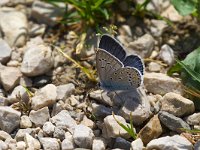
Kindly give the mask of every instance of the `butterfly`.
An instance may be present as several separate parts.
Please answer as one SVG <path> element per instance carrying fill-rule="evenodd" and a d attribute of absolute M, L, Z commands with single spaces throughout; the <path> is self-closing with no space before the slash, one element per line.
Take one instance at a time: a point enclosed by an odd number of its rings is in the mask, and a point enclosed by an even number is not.
<path fill-rule="evenodd" d="M 100 87 L 100 88 L 107 91 L 126 90 L 130 90 L 138 88 L 143 82 L 144 68 L 144 64 L 139 56 L 135 55 L 132 55 L 126 56 L 126 53 L 122 45 L 116 40 L 110 36 L 106 34 L 101 37 L 98 49 L 96 55 L 96 62 L 97 70 L 100 82 L 99 81 Z"/>

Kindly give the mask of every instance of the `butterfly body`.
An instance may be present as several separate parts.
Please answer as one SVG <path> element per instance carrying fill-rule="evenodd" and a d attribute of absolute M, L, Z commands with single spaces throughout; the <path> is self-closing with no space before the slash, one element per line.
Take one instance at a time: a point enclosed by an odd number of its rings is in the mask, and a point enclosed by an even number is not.
<path fill-rule="evenodd" d="M 124 90 L 128 90 L 135 89 L 141 85 L 143 81 L 144 65 L 141 59 L 136 55 L 134 55 L 126 56 L 126 53 L 123 47 L 114 39 L 108 35 L 103 35 L 100 41 L 99 48 L 97 52 L 96 60 L 97 64 L 97 70 L 99 77 L 100 83 L 100 87 L 105 90 L 109 91 Z"/>

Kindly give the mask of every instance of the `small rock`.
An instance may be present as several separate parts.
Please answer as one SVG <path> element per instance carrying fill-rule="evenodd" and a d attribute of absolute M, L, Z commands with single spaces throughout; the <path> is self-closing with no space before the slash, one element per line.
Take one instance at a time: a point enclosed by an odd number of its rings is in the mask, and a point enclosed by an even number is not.
<path fill-rule="evenodd" d="M 200 125 L 200 113 L 198 112 L 199 113 L 195 113 L 186 117 L 185 120 L 189 125 Z"/>
<path fill-rule="evenodd" d="M 182 128 L 190 130 L 190 126 L 184 121 L 180 118 L 177 117 L 172 114 L 168 113 L 169 112 L 160 111 L 159 114 L 159 118 L 162 123 L 163 124 L 170 129 L 170 130 L 175 131 L 178 133 L 181 133 L 185 131 L 181 130 L 181 128 Z"/>
<path fill-rule="evenodd" d="M 153 140 L 148 143 L 146 147 L 147 150 L 157 149 L 164 150 L 193 150 L 193 146 L 187 139 L 183 137 L 178 135 L 173 135 L 175 136 L 167 136 L 156 139 Z"/>
<path fill-rule="evenodd" d="M 25 115 L 24 115 L 22 116 L 21 117 L 20 124 L 20 128 L 28 128 L 32 127 L 32 123 L 29 117 Z"/>
<path fill-rule="evenodd" d="M 16 134 L 15 137 L 16 141 L 24 141 L 24 137 L 26 133 L 33 136 L 35 135 L 35 129 L 33 128 L 28 128 L 24 129 L 19 129 Z"/>
<path fill-rule="evenodd" d="M 166 10 L 161 13 L 161 16 L 164 17 L 165 17 L 174 22 L 179 22 L 183 19 L 183 15 L 182 17 L 176 10 L 173 5 L 170 5 Z"/>
<path fill-rule="evenodd" d="M 8 145 L 4 142 L 1 140 L 0 141 L 0 149 L 3 150 L 8 150 Z"/>
<path fill-rule="evenodd" d="M 120 136 L 123 137 L 129 137 L 128 133 L 117 123 L 116 119 L 117 120 L 121 123 L 126 126 L 127 125 L 126 121 L 123 117 L 115 115 L 116 121 L 113 117 L 114 116 L 110 115 L 104 118 L 104 120 L 103 132 L 104 132 L 108 138 L 109 137 L 115 138 Z"/>
<path fill-rule="evenodd" d="M 131 149 L 129 150 L 143 150 L 144 149 L 144 145 L 141 139 L 139 138 L 138 138 L 132 142 L 131 145 Z"/>
<path fill-rule="evenodd" d="M 19 80 L 22 75 L 19 69 L 14 67 L 6 67 L 2 65 L 0 67 L 0 80 L 3 87 L 6 91 L 9 91 L 15 87 L 19 82 Z"/>
<path fill-rule="evenodd" d="M 155 94 L 163 95 L 170 92 L 174 92 L 178 94 L 182 94 L 183 92 L 181 84 L 181 81 L 175 79 L 166 75 L 167 74 L 159 73 L 145 73 L 144 78 L 144 84 L 147 90 L 152 93 Z"/>
<path fill-rule="evenodd" d="M 21 113 L 10 107 L 6 106 L 0 106 L 0 128 L 5 131 L 9 133 L 10 133 L 16 129 L 18 127 L 19 127 Z"/>
<path fill-rule="evenodd" d="M 116 139 L 113 147 L 116 148 L 123 149 L 127 149 L 128 150 L 129 149 L 130 150 L 131 143 L 124 139 L 120 137 L 117 137 Z"/>
<path fill-rule="evenodd" d="M 149 34 L 146 34 L 144 35 L 136 40 L 137 41 L 131 42 L 129 43 L 128 48 L 130 54 L 135 54 L 135 53 L 139 55 L 143 58 L 146 58 L 150 56 L 154 47 L 154 41 L 153 37 Z"/>
<path fill-rule="evenodd" d="M 66 96 L 69 96 L 75 89 L 75 88 L 74 84 L 70 83 L 68 84 L 66 84 L 57 86 L 57 99 L 64 99 L 68 97 Z"/>
<path fill-rule="evenodd" d="M 37 90 L 35 94 L 32 98 L 32 100 L 31 105 L 34 110 L 37 110 L 46 106 L 49 106 L 53 105 L 56 101 L 57 94 L 56 90 L 57 90 L 56 86 L 52 84 L 49 84 L 39 90 L 38 91 Z"/>
<path fill-rule="evenodd" d="M 159 137 L 162 133 L 162 127 L 158 118 L 158 115 L 155 115 L 140 131 L 138 135 L 139 139 L 140 137 L 141 139 L 145 145 L 151 141 L 151 140 Z"/>
<path fill-rule="evenodd" d="M 113 106 L 113 100 L 107 95 L 108 93 L 101 90 L 95 90 L 97 91 L 92 91 L 89 95 L 91 98 L 95 100 L 99 103 L 104 104 L 109 106 Z"/>
<path fill-rule="evenodd" d="M 162 35 L 165 30 L 166 30 L 168 26 L 166 21 L 162 20 L 156 20 L 152 19 L 151 21 L 151 25 L 150 30 L 153 36 L 158 37 Z"/>
<path fill-rule="evenodd" d="M 64 139 L 62 142 L 61 146 L 62 150 L 74 150 L 75 148 L 75 146 L 73 142 L 68 140 L 69 139 Z"/>
<path fill-rule="evenodd" d="M 26 133 L 24 137 L 24 140 L 26 144 L 27 148 L 32 149 L 40 149 L 41 147 L 40 142 L 36 139 L 32 137 L 32 136 L 27 133 Z"/>
<path fill-rule="evenodd" d="M 51 116 L 55 116 L 56 115 L 63 110 L 65 110 L 64 102 L 61 100 L 59 101 L 53 105 Z M 68 110 L 68 109 L 67 108 L 67 110 Z"/>
<path fill-rule="evenodd" d="M 48 107 L 45 107 L 36 111 L 35 110 L 31 110 L 29 115 L 30 119 L 35 125 L 36 127 L 40 126 L 39 127 L 43 126 L 44 123 L 49 120 L 50 116 Z"/>
<path fill-rule="evenodd" d="M 106 140 L 102 138 L 96 137 L 95 137 L 93 141 L 92 150 L 105 150 L 106 148 Z"/>
<path fill-rule="evenodd" d="M 194 150 L 199 150 L 200 148 L 200 140 L 198 140 L 194 145 Z"/>
<path fill-rule="evenodd" d="M 89 150 L 92 146 L 92 144 L 94 137 L 93 131 L 88 127 L 80 124 L 81 125 L 77 125 L 75 128 L 73 135 L 74 140 L 75 144 L 79 146 L 81 148 L 89 148 Z"/>
<path fill-rule="evenodd" d="M 50 83 L 51 79 L 51 77 L 50 76 L 42 75 L 41 76 L 37 76 L 33 78 L 33 86 L 38 88 L 41 87 L 45 86 L 46 84 Z"/>
<path fill-rule="evenodd" d="M 16 47 L 24 46 L 24 45 L 26 41 L 28 25 L 26 16 L 21 12 L 14 9 L 12 8 L 4 7 L 0 9 L 0 16 L 1 20 L 0 21 L 0 27 L 2 31 L 4 34 L 4 40 L 6 40 L 10 46 L 18 46 Z"/>
<path fill-rule="evenodd" d="M 25 76 L 22 76 L 20 79 L 20 85 L 27 87 L 32 87 L 32 80 L 29 78 Z"/>
<path fill-rule="evenodd" d="M 56 25 L 57 23 L 58 25 L 58 18 L 63 17 L 65 11 L 66 5 L 65 7 L 65 3 L 56 3 L 56 6 L 49 3 L 44 2 L 40 1 L 34 1 L 33 5 L 32 6 L 32 17 L 38 21 L 40 23 L 44 23 L 52 27 Z"/>
<path fill-rule="evenodd" d="M 44 137 L 45 138 L 40 138 L 40 141 L 44 150 L 60 150 L 60 145 L 57 139 L 56 138 Z"/>
<path fill-rule="evenodd" d="M 15 139 L 9 138 L 11 139 L 6 139 L 5 142 L 8 146 L 10 149 L 16 149 L 17 145 L 16 146 L 17 143 Z"/>
<path fill-rule="evenodd" d="M 16 143 L 17 146 L 17 150 L 25 150 L 26 148 L 26 143 L 24 141 L 20 141 Z"/>
<path fill-rule="evenodd" d="M 55 128 L 55 126 L 50 122 L 45 122 L 42 129 L 46 134 L 50 136 L 53 135 Z"/>
<path fill-rule="evenodd" d="M 35 41 L 33 40 L 31 41 L 30 41 L 25 52 L 21 66 L 21 71 L 24 75 L 29 76 L 36 76 L 41 75 L 47 72 L 51 69 L 53 65 L 52 52 L 51 48 L 48 46 L 44 45 L 44 43 L 39 43 L 41 44 L 35 43 L 34 43 Z"/>
<path fill-rule="evenodd" d="M 44 24 L 33 24 L 33 25 L 30 30 L 29 35 L 32 37 L 39 36 L 43 36 L 43 34 L 44 34 L 46 29 L 46 25 Z"/>
<path fill-rule="evenodd" d="M 178 117 L 180 117 L 191 114 L 195 111 L 195 107 L 193 101 L 190 100 L 185 98 L 178 94 L 170 92 L 171 93 L 168 93 L 163 96 L 163 100 L 161 100 L 161 110 L 164 111 L 168 112 Z"/>
<path fill-rule="evenodd" d="M 8 95 L 7 102 L 10 104 L 12 104 L 20 101 L 21 100 L 24 102 L 28 102 L 29 101 L 29 97 L 27 92 L 25 88 L 23 86 L 19 85 L 20 86 L 15 87 L 11 94 L 12 95 Z"/>
<path fill-rule="evenodd" d="M 132 37 L 132 33 L 131 29 L 129 25 L 122 25 L 119 29 L 120 36 L 121 35 Z"/>
<path fill-rule="evenodd" d="M 169 45 L 166 44 L 162 46 L 160 51 L 159 56 L 164 62 L 171 66 L 175 61 L 174 51 L 173 50 Z"/>
<path fill-rule="evenodd" d="M 104 105 L 100 105 L 95 103 L 92 103 L 92 113 L 96 115 L 94 116 L 100 117 L 98 118 L 103 118 L 107 116 L 112 114 L 112 112 L 111 108 L 105 107 Z"/>
<path fill-rule="evenodd" d="M 4 141 L 8 138 L 12 138 L 8 133 L 2 130 L 0 130 L 0 140 L 3 140 Z"/>
<path fill-rule="evenodd" d="M 70 116 L 68 111 L 64 110 L 62 110 L 62 111 L 58 113 L 58 114 L 51 118 L 50 117 L 50 121 L 58 127 L 61 127 L 65 130 L 73 131 L 76 125 L 77 125 L 75 120 Z"/>
<path fill-rule="evenodd" d="M 7 43 L 7 42 L 1 39 L 0 40 L 0 63 L 2 64 L 6 64 L 9 60 L 11 56 L 12 49 L 10 47 Z"/>
<path fill-rule="evenodd" d="M 63 129 L 59 127 L 55 127 L 54 134 L 53 132 L 53 137 L 61 140 L 61 141 L 64 140 L 65 136 L 65 130 L 63 130 Z"/>
<path fill-rule="evenodd" d="M 82 122 L 81 120 L 81 124 L 82 124 L 92 129 L 95 127 L 95 124 L 92 120 L 88 119 L 86 115 L 84 115 Z"/>
<path fill-rule="evenodd" d="M 157 63 L 153 62 L 150 62 L 148 68 L 150 72 L 159 72 L 161 69 L 161 65 Z"/>

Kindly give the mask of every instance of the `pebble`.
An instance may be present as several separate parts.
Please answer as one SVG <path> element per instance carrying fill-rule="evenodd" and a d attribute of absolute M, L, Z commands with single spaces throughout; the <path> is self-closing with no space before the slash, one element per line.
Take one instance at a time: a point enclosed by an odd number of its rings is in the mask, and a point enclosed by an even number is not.
<path fill-rule="evenodd" d="M 62 141 L 61 148 L 63 150 L 74 150 L 75 148 L 75 144 L 71 141 L 67 139 L 65 139 Z"/>
<path fill-rule="evenodd" d="M 195 107 L 193 101 L 190 100 L 185 98 L 178 94 L 171 92 L 169 93 L 168 93 L 164 95 L 162 100 L 161 101 L 161 110 L 164 111 L 168 112 L 178 117 L 186 116 L 187 115 L 191 114 L 195 111 Z"/>
<path fill-rule="evenodd" d="M 56 91 L 57 89 L 55 85 L 51 84 L 47 84 L 47 85 L 40 89 L 41 90 L 36 91 L 35 95 L 32 98 L 31 105 L 32 109 L 37 110 L 46 106 L 50 106 L 54 104 L 55 103 L 56 103 L 57 92 Z"/>
<path fill-rule="evenodd" d="M 181 128 L 187 129 L 189 130 L 191 129 L 189 125 L 184 121 L 180 118 L 177 117 L 172 114 L 168 113 L 169 112 L 160 111 L 159 114 L 159 118 L 162 123 L 163 124 L 168 128 L 173 131 L 177 131 L 175 132 L 180 133 L 185 132 L 179 129 Z"/>
<path fill-rule="evenodd" d="M 44 43 L 40 43 L 40 44 L 36 42 L 37 39 L 30 41 L 28 45 L 27 46 L 27 50 L 26 48 L 25 52 L 21 66 L 21 71 L 24 75 L 29 76 L 36 76 L 41 75 L 46 73 L 52 68 L 53 64 L 52 51 L 50 47 L 45 45 Z M 34 43 L 35 42 L 37 43 Z"/>
<path fill-rule="evenodd" d="M 45 133 L 49 136 L 52 136 L 54 132 L 55 128 L 55 126 L 50 122 L 45 122 L 42 129 L 44 132 Z"/>
<path fill-rule="evenodd" d="M 66 84 L 57 86 L 57 99 L 59 99 L 63 100 L 69 96 L 75 89 L 75 85 L 72 83 L 68 83 L 70 84 Z"/>
<path fill-rule="evenodd" d="M 0 23 L 0 27 L 2 31 L 4 34 L 4 39 L 11 47 L 14 46 L 21 47 L 22 45 L 23 47 L 26 42 L 28 26 L 28 24 L 26 16 L 22 12 L 18 11 L 15 9 L 7 7 L 2 7 L 4 8 L 0 8 L 0 19 L 1 17 Z"/>
<path fill-rule="evenodd" d="M 31 128 L 32 127 L 32 123 L 30 119 L 27 115 L 22 115 L 24 116 L 21 116 L 20 124 L 20 128 Z"/>
<path fill-rule="evenodd" d="M 37 149 L 37 150 L 41 148 L 41 146 L 40 142 L 36 139 L 32 137 L 32 136 L 27 133 L 26 133 L 24 137 L 24 140 L 26 144 L 27 148 L 32 149 Z"/>
<path fill-rule="evenodd" d="M 106 144 L 107 146 L 106 141 L 104 138 L 96 137 L 95 137 L 93 141 L 92 148 L 92 150 L 105 150 L 106 148 Z"/>
<path fill-rule="evenodd" d="M 25 76 L 22 76 L 20 79 L 20 85 L 24 86 L 28 88 L 28 87 L 32 87 L 32 80 L 29 78 Z"/>
<path fill-rule="evenodd" d="M 60 145 L 57 139 L 56 138 L 44 137 L 39 139 L 41 143 L 44 150 L 60 150 Z"/>
<path fill-rule="evenodd" d="M 26 133 L 33 136 L 34 134 L 35 136 L 35 128 L 28 128 L 24 129 L 19 129 L 16 134 L 15 137 L 16 141 L 24 141 L 24 138 Z"/>
<path fill-rule="evenodd" d="M 189 125 L 200 125 L 200 112 L 196 112 L 198 113 L 194 113 L 188 116 L 184 119 Z"/>
<path fill-rule="evenodd" d="M 160 52 L 159 53 L 159 57 L 166 63 L 170 66 L 174 64 L 175 60 L 174 52 L 173 49 L 168 45 L 166 44 L 162 46 Z"/>
<path fill-rule="evenodd" d="M 6 64 L 9 60 L 10 59 L 12 50 L 8 44 L 5 40 L 0 39 L 0 63 L 2 64 Z"/>
<path fill-rule="evenodd" d="M 14 67 L 8 67 L 1 65 L 0 66 L 0 77 L 1 83 L 3 87 L 6 91 L 10 91 L 11 90 L 18 84 L 19 84 L 20 77 L 22 76 L 22 75 L 19 69 Z"/>
<path fill-rule="evenodd" d="M 16 146 L 17 150 L 25 150 L 26 148 L 26 143 L 24 141 L 20 141 L 16 143 L 17 148 Z"/>
<path fill-rule="evenodd" d="M 54 124 L 58 127 L 60 127 L 64 129 L 64 130 L 68 130 L 72 132 L 73 132 L 73 131 L 77 124 L 75 120 L 70 116 L 68 111 L 67 110 L 63 110 L 56 115 L 51 118 L 50 117 L 50 122 Z"/>
<path fill-rule="evenodd" d="M 90 119 L 86 117 L 88 116 L 84 115 L 83 120 L 82 118 L 81 124 L 82 124 L 92 129 L 95 127 L 95 123 Z"/>
<path fill-rule="evenodd" d="M 126 121 L 123 117 L 115 115 L 116 120 L 113 117 L 113 115 L 108 115 L 108 116 L 104 118 L 104 122 L 103 131 L 107 137 L 110 137 L 115 138 L 120 136 L 123 137 L 129 137 L 128 133 L 119 125 L 116 121 L 117 120 L 121 123 L 126 126 L 127 125 Z"/>
<path fill-rule="evenodd" d="M 93 131 L 88 127 L 81 124 L 79 126 L 78 124 L 75 128 L 75 129 L 73 133 L 73 137 L 75 144 L 79 146 L 81 148 L 86 148 L 91 149 L 94 137 Z"/>
<path fill-rule="evenodd" d="M 161 69 L 161 65 L 157 63 L 153 62 L 150 62 L 148 68 L 150 72 L 159 72 Z"/>
<path fill-rule="evenodd" d="M 41 36 L 43 36 L 45 32 L 46 28 L 46 25 L 44 24 L 33 24 L 33 26 L 31 28 L 29 33 L 30 37 Z"/>
<path fill-rule="evenodd" d="M 144 35 L 136 40 L 137 41 L 131 42 L 130 42 L 127 48 L 128 49 L 128 53 L 132 54 L 136 54 L 135 53 L 139 55 L 143 58 L 148 58 L 151 54 L 154 47 L 154 39 L 150 34 L 146 34 Z"/>
<path fill-rule="evenodd" d="M 167 74 L 159 73 L 147 73 L 147 71 L 144 75 L 144 84 L 148 92 L 155 94 L 163 95 L 167 93 L 172 92 L 179 94 L 182 94 L 183 92 L 181 84 L 181 81 L 175 79 L 166 75 Z"/>
<path fill-rule="evenodd" d="M 6 132 L 2 130 L 0 130 L 0 140 L 4 141 L 9 138 L 11 138 L 10 134 L 9 134 Z"/>
<path fill-rule="evenodd" d="M 144 149 L 144 145 L 141 139 L 139 138 L 135 139 L 131 144 L 131 149 L 129 150 L 143 150 Z"/>
<path fill-rule="evenodd" d="M 154 115 L 153 119 L 152 117 L 151 119 L 140 131 L 138 134 L 138 137 L 141 138 L 142 142 L 143 140 L 144 145 L 148 144 L 150 141 L 154 139 L 159 137 L 162 133 L 163 129 L 162 131 L 162 127 L 160 121 L 158 117 L 158 115 Z"/>
<path fill-rule="evenodd" d="M 36 111 L 35 110 L 31 110 L 29 116 L 30 120 L 33 122 L 36 127 L 40 127 L 44 125 L 45 122 L 49 120 L 50 116 L 48 107 L 43 107 L 45 108 L 42 108 Z"/>
<path fill-rule="evenodd" d="M 8 150 L 8 146 L 4 141 L 0 140 L 0 149 L 3 150 Z"/>
<path fill-rule="evenodd" d="M 158 37 L 160 37 L 168 27 L 167 22 L 163 20 L 158 20 L 152 19 L 151 22 L 150 30 L 153 36 Z"/>
<path fill-rule="evenodd" d="M 61 141 L 64 140 L 65 136 L 65 130 L 63 130 L 63 129 L 59 127 L 55 127 L 53 135 L 53 137 L 61 140 Z"/>
<path fill-rule="evenodd" d="M 193 146 L 187 139 L 183 137 L 178 135 L 173 135 L 175 136 L 167 136 L 156 139 L 153 140 L 148 143 L 146 147 L 147 150 L 157 149 L 168 150 L 193 150 Z"/>
<path fill-rule="evenodd" d="M 120 137 L 117 137 L 115 140 L 114 146 L 112 147 L 117 148 L 124 149 L 127 150 L 125 149 L 130 150 L 131 144 L 130 142 Z"/>
<path fill-rule="evenodd" d="M 59 23 L 58 21 L 58 17 L 59 18 L 63 17 L 66 8 L 65 3 L 58 3 L 58 2 L 55 4 L 59 6 L 52 5 L 52 4 L 40 1 L 34 1 L 33 5 L 32 6 L 32 17 L 37 20 L 38 23 L 43 23 L 48 25 L 52 27 Z"/>
<path fill-rule="evenodd" d="M 103 118 L 107 116 L 112 114 L 112 109 L 103 105 L 98 104 L 96 103 L 92 103 L 92 113 L 95 114 L 96 117 Z"/>
<path fill-rule="evenodd" d="M 200 148 L 200 140 L 198 140 L 194 145 L 194 150 L 199 150 Z"/>
<path fill-rule="evenodd" d="M 59 101 L 53 105 L 52 112 L 51 111 L 51 116 L 55 116 L 56 115 L 60 112 L 65 109 L 65 105 L 64 107 L 65 103 L 61 100 Z M 67 107 L 66 109 L 68 110 Z M 73 111 L 73 108 L 72 109 Z"/>
<path fill-rule="evenodd" d="M 19 127 L 20 121 L 20 119 L 21 113 L 10 107 L 6 106 L 0 106 L 0 128 L 8 133 L 10 133 L 15 130 L 15 129 Z"/>

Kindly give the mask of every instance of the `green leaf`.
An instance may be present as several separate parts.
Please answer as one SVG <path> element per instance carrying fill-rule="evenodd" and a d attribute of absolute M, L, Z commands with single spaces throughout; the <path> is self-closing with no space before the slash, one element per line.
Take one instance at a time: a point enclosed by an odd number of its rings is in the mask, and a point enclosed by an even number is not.
<path fill-rule="evenodd" d="M 196 11 L 196 7 L 197 3 L 195 0 L 171 0 L 171 2 L 174 6 L 177 11 L 182 15 L 185 16 L 190 14 Z"/>
<path fill-rule="evenodd" d="M 177 63 L 171 67 L 167 72 L 167 73 L 170 77 L 173 73 L 177 72 L 180 72 L 182 69 L 181 65 L 178 63 Z"/>

